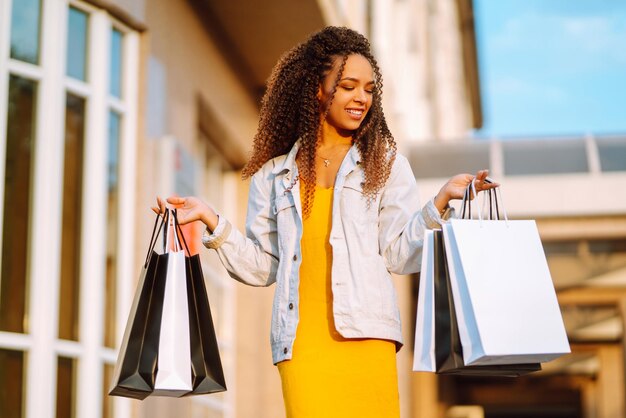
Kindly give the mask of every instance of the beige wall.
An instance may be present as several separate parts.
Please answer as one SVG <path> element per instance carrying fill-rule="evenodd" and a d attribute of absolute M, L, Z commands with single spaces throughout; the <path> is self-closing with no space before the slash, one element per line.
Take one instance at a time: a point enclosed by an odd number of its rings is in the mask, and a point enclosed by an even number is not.
<path fill-rule="evenodd" d="M 175 138 L 189 154 L 196 157 L 201 170 L 205 158 L 198 152 L 203 148 L 198 140 L 197 94 L 202 96 L 228 137 L 214 140 L 231 141 L 245 152 L 249 150 L 256 127 L 258 112 L 257 106 L 202 25 L 187 1 L 157 0 L 145 2 L 145 10 L 134 12 L 144 16 L 147 29 L 143 36 L 143 60 L 141 129 L 139 133 L 138 168 L 138 195 L 136 219 L 140 220 L 137 233 L 139 238 L 150 235 L 151 216 L 146 216 L 146 208 L 152 204 L 155 195 L 170 193 L 163 188 L 158 149 L 164 137 Z M 271 361 L 269 346 L 269 330 L 272 289 L 252 289 L 236 283 L 235 288 L 236 317 L 233 342 L 232 353 L 234 361 L 224 364 L 229 390 L 227 394 L 215 395 L 211 397 L 231 397 L 231 406 L 237 405 L 231 416 L 242 417 L 260 417 L 259 410 L 266 410 L 275 418 L 271 406 L 281 409 L 280 383 Z M 201 405 L 193 401 L 152 398 L 140 403 L 135 403 L 135 414 L 139 417 L 184 417 L 207 416 Z M 239 189 L 235 191 L 239 212 L 231 209 L 225 214 L 242 226 L 248 184 L 236 180 Z M 224 271 L 216 257 L 208 252 L 204 256 L 217 270 Z M 135 259 L 140 259 L 144 254 L 145 240 L 138 239 Z"/>
<path fill-rule="evenodd" d="M 198 118 L 196 99 L 198 94 L 207 102 L 228 137 L 239 149 L 248 150 L 255 131 L 258 111 L 256 105 L 228 65 L 222 54 L 203 28 L 199 19 L 186 1 L 162 0 L 153 0 L 146 4 L 144 25 L 149 29 L 143 34 L 142 47 L 143 51 L 140 120 L 138 148 L 138 192 L 136 220 L 145 220 L 139 227 L 139 237 L 149 230 L 151 221 L 145 219 L 145 208 L 152 204 L 157 194 L 168 194 L 171 190 L 163 190 L 159 179 L 163 168 L 158 166 L 158 142 L 166 136 L 175 138 L 189 154 L 202 158 L 198 155 L 201 145 L 198 141 Z M 142 254 L 141 242 L 137 242 L 137 254 Z"/>
<path fill-rule="evenodd" d="M 200 21 L 186 2 L 166 1 L 151 1 L 145 12 L 147 28 L 146 41 L 148 48 L 147 60 L 152 60 L 147 69 L 155 65 L 166 72 L 165 85 L 159 85 L 159 77 L 149 85 L 150 75 L 145 80 L 145 89 L 164 88 L 165 113 L 166 121 L 161 126 L 164 135 L 176 137 L 192 155 L 198 151 L 196 94 L 200 93 L 229 135 L 224 141 L 233 140 L 245 153 L 250 150 L 258 116 L 258 107 L 203 27 Z M 235 290 L 234 329 L 229 331 L 235 336 L 232 341 L 234 361 L 224 365 L 229 389 L 228 395 L 233 397 L 233 416 L 239 418 L 277 418 L 285 415 L 278 371 L 272 363 L 269 341 L 271 310 L 274 288 L 253 288 L 233 281 Z M 193 416 L 195 405 L 191 402 L 172 401 L 165 399 L 149 399 L 140 415 L 144 417 Z M 144 160 L 145 168 L 139 182 L 146 203 L 138 205 L 144 208 L 158 191 L 159 185 L 154 183 L 159 169 L 154 159 Z M 225 214 L 243 231 L 249 183 L 236 180 L 236 210 Z M 156 130 L 146 126 L 147 136 L 142 140 L 146 150 L 151 150 L 160 138 L 149 135 Z M 207 257 L 216 269 L 225 272 L 215 255 Z M 143 226 L 143 236 L 151 225 Z M 155 96 L 146 91 L 144 97 Z M 147 112 L 152 107 L 146 104 Z M 138 248 L 140 255 L 144 248 Z"/>
<path fill-rule="evenodd" d="M 386 116 L 403 151 L 410 143 L 433 140 L 445 140 L 465 138 L 472 127 L 472 107 L 467 91 L 468 75 L 464 73 L 462 38 L 460 30 L 458 0 L 409 0 L 402 2 L 373 2 L 373 8 L 371 40 L 378 60 L 383 71 Z"/>

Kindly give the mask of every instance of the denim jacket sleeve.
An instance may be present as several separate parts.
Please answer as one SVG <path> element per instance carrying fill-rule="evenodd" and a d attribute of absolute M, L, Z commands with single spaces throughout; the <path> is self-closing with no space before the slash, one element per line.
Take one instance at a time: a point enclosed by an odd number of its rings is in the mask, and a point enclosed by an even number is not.
<path fill-rule="evenodd" d="M 237 228 L 233 228 L 227 220 L 220 216 L 218 225 L 214 233 L 202 239 L 206 247 L 215 249 L 230 276 L 243 283 L 254 286 L 269 286 L 275 282 L 278 265 L 278 249 L 276 220 L 271 210 L 271 199 L 270 194 L 271 182 L 264 178 L 264 170 L 260 170 L 251 178 L 246 224 L 246 235 L 242 234 Z"/>
<path fill-rule="evenodd" d="M 425 229 L 431 229 L 440 227 L 442 220 L 432 198 L 422 209 L 420 206 L 417 185 L 408 161 L 404 156 L 397 154 L 389 179 L 381 195 L 379 214 L 379 247 L 387 268 L 391 272 L 398 274 L 408 274 L 418 272 L 421 266 L 421 256 Z"/>

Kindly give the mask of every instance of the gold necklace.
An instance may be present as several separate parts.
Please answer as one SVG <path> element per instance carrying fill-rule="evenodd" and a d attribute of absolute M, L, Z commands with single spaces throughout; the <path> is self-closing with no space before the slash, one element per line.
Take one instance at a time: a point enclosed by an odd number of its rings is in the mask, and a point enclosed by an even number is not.
<path fill-rule="evenodd" d="M 317 150 L 316 152 L 316 156 L 321 159 L 322 159 L 325 168 L 329 166 L 332 160 L 333 159 L 343 151 L 343 149 L 338 149 L 340 150 L 336 152 L 331 155 L 331 158 L 326 158 L 318 154 Z"/>

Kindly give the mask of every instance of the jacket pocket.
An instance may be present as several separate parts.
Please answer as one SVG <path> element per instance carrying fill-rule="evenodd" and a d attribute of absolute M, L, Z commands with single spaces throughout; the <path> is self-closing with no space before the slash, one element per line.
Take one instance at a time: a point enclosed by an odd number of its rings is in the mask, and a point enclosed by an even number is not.
<path fill-rule="evenodd" d="M 353 175 L 346 178 L 341 195 L 341 203 L 342 217 L 354 220 L 362 224 L 363 222 L 378 223 L 378 199 L 370 200 L 363 192 L 364 179 L 358 175 Z"/>
<path fill-rule="evenodd" d="M 272 204 L 272 210 L 274 214 L 278 216 L 280 212 L 291 207 L 296 207 L 290 194 L 286 194 L 277 196 Z"/>
<path fill-rule="evenodd" d="M 297 220 L 297 214 L 292 195 L 290 194 L 278 195 L 272 203 L 271 208 L 276 219 L 279 249 L 280 256 L 285 250 L 289 250 L 293 245 L 294 238 L 295 240 Z"/>

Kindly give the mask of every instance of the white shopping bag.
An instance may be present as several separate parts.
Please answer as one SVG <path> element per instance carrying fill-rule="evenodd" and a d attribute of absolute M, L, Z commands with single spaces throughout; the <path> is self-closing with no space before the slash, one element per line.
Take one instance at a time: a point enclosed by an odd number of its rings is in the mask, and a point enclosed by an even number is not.
<path fill-rule="evenodd" d="M 415 339 L 413 371 L 421 371 L 436 372 L 435 346 L 435 309 L 434 286 L 434 273 L 433 230 L 426 230 L 423 245 L 416 319 Z"/>
<path fill-rule="evenodd" d="M 191 368 L 190 330 L 187 291 L 186 268 L 184 251 L 179 243 L 174 224 L 174 216 L 170 213 L 166 235 L 167 263 L 167 278 L 165 286 L 160 332 L 156 379 L 153 395 L 179 397 L 193 390 Z"/>
<path fill-rule="evenodd" d="M 484 365 L 545 362 L 570 352 L 569 345 L 550 273 L 535 222 L 531 220 L 489 220 L 453 219 L 443 226 L 445 248 L 465 365 Z"/>

